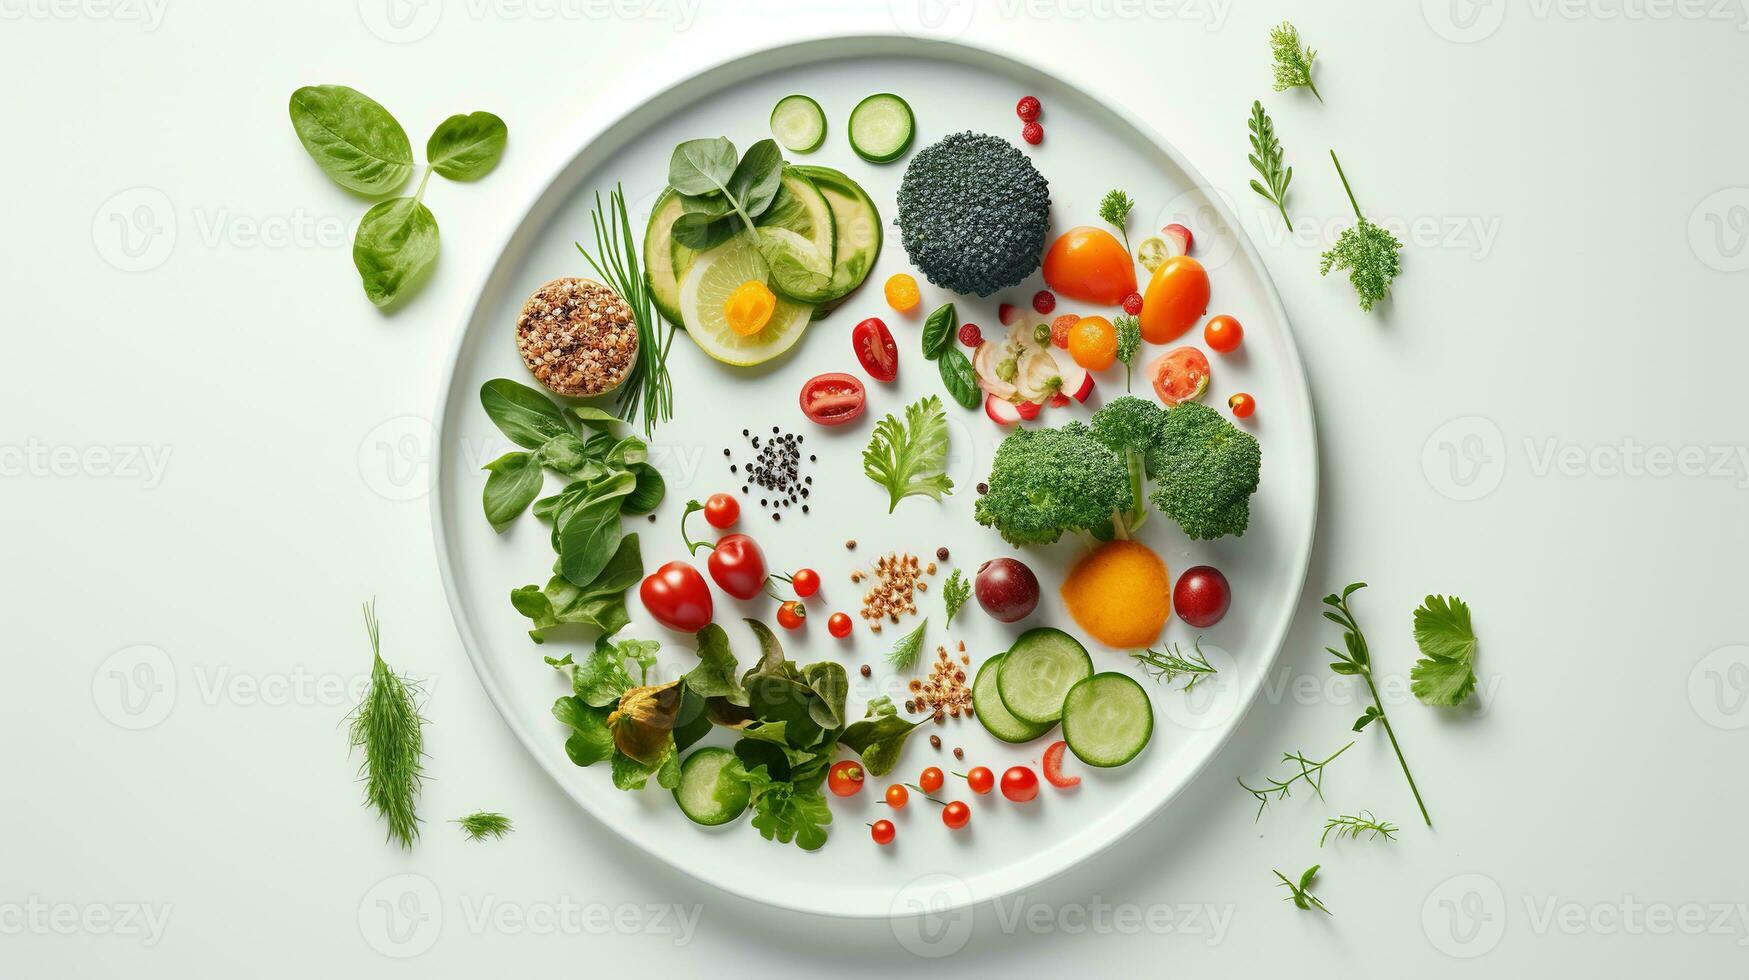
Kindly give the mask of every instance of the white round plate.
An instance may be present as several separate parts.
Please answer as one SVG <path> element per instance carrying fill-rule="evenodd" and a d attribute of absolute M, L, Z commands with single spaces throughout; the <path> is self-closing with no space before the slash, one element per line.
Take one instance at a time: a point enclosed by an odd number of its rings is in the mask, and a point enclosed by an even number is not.
<path fill-rule="evenodd" d="M 506 241 L 456 344 L 438 412 L 440 460 L 433 501 L 438 556 L 458 630 L 488 693 L 526 748 L 589 814 L 655 857 L 737 895 L 801 911 L 848 916 L 879 916 L 948 909 L 1001 896 L 1059 873 L 1123 838 L 1185 787 L 1240 722 L 1280 647 L 1303 584 L 1316 516 L 1316 458 L 1310 396 L 1285 315 L 1264 266 L 1225 202 L 1174 149 L 1073 86 L 997 54 L 960 45 L 891 36 L 808 41 L 720 65 L 680 83 L 577 142 Z M 549 708 L 567 684 L 541 657 L 586 649 L 579 641 L 533 644 L 507 598 L 512 588 L 546 581 L 553 558 L 546 527 L 528 514 L 498 535 L 482 515 L 483 464 L 511 448 L 479 408 L 479 386 L 496 376 L 531 383 L 513 345 L 513 322 L 525 297 L 550 278 L 589 273 L 573 242 L 589 242 L 593 198 L 623 182 L 638 235 L 661 187 L 673 145 L 687 138 L 729 136 L 741 150 L 767 135 L 771 106 L 792 92 L 812 95 L 828 114 L 828 139 L 816 153 L 787 158 L 839 168 L 861 183 L 880 207 L 886 244 L 866 285 L 783 358 L 755 369 L 724 368 L 677 336 L 670 364 L 676 395 L 676 419 L 656 429 L 651 456 L 669 482 L 656 523 L 636 519 L 646 571 L 685 554 L 676 525 L 685 500 L 741 487 L 727 467 L 748 457 L 741 429 L 798 431 L 817 457 L 809 515 L 792 508 L 777 522 L 758 506 L 758 489 L 744 499 L 743 529 L 757 536 L 774 571 L 814 566 L 826 582 L 804 631 L 782 635 L 792 660 L 840 660 L 852 676 L 851 713 L 882 692 L 903 702 L 905 677 L 891 677 L 883 658 L 913 620 L 874 636 L 860 621 L 851 641 L 832 640 L 823 622 L 832 610 L 857 611 L 861 591 L 847 577 L 891 548 L 931 558 L 939 546 L 952 552 L 919 606 L 930 622 L 926 652 L 963 641 L 973 670 L 1029 625 L 1056 624 L 1078 633 L 1056 594 L 1063 572 L 1084 545 L 1070 539 L 1022 554 L 1044 583 L 1044 602 L 1027 622 L 1005 627 L 971 606 L 946 630 L 938 586 L 951 566 L 972 573 L 983 558 L 1017 552 L 972 519 L 973 502 L 1003 430 L 948 400 L 955 492 L 941 503 L 909 497 L 889 517 L 884 491 L 862 474 L 860 454 L 878 417 L 944 387 L 919 350 L 920 317 L 895 315 L 883 301 L 881 283 L 909 267 L 894 220 L 896 188 L 910 154 L 954 131 L 990 132 L 1021 145 L 1014 103 L 1025 93 L 1042 99 L 1047 139 L 1027 152 L 1051 184 L 1053 232 L 1094 223 L 1103 192 L 1122 187 L 1138 201 L 1128 229 L 1133 242 L 1176 220 L 1190 227 L 1214 285 L 1210 312 L 1236 315 L 1247 330 L 1240 354 L 1216 356 L 1208 403 L 1223 411 L 1232 392 L 1250 391 L 1261 408 L 1245 426 L 1263 442 L 1264 467 L 1247 534 L 1196 544 L 1156 512 L 1140 534 L 1176 573 L 1201 562 L 1221 567 L 1233 585 L 1233 610 L 1203 637 L 1202 648 L 1221 672 L 1189 693 L 1141 677 L 1155 704 L 1153 742 L 1128 766 L 1100 771 L 1069 761 L 1082 784 L 1023 805 L 970 794 L 953 776 L 941 796 L 971 802 L 970 828 L 950 832 L 919 794 L 897 815 L 878 803 L 884 786 L 934 764 L 948 770 L 1036 763 L 1053 736 L 1020 747 L 998 743 L 973 719 L 919 727 L 895 772 L 847 801 L 834 798 L 830 841 L 814 854 L 764 840 L 743 820 L 711 830 L 689 823 L 665 790 L 617 791 L 605 766 L 573 767 Z M 820 371 L 858 371 L 847 335 L 858 320 L 879 315 L 894 329 L 902 356 L 898 383 L 869 383 L 869 410 L 854 424 L 828 431 L 804 421 L 796 401 L 801 382 Z M 889 165 L 865 164 L 849 150 L 844 122 L 858 99 L 880 90 L 898 93 L 913 105 L 918 131 L 911 153 Z M 1025 305 L 1042 283 L 1038 277 L 986 300 L 950 295 L 923 280 L 923 310 L 954 300 L 962 317 L 995 334 L 998 301 Z M 691 638 L 667 632 L 649 620 L 633 592 L 627 637 L 661 637 L 666 677 L 694 662 Z M 716 620 L 727 628 L 744 669 L 756 649 L 741 617 L 774 618 L 771 601 L 739 603 L 718 592 Z M 1124 390 L 1122 369 L 1103 372 L 1088 406 L 1045 410 L 1036 424 L 1061 424 Z M 1141 673 L 1125 653 L 1089 644 L 1098 669 Z M 873 846 L 864 823 L 892 815 L 899 830 L 895 846 Z M 1190 646 L 1198 634 L 1174 619 L 1160 642 Z M 579 846 L 618 846 L 601 834 Z M 1159 350 L 1144 347 L 1138 367 Z"/>

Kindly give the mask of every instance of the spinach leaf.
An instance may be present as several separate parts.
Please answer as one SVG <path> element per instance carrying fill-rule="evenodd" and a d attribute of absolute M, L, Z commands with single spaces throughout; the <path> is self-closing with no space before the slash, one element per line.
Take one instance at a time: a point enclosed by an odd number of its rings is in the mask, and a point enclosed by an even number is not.
<path fill-rule="evenodd" d="M 415 197 L 403 197 L 381 202 L 367 211 L 358 228 L 353 245 L 353 258 L 367 296 L 376 307 L 388 306 L 403 295 L 403 290 L 417 286 L 439 254 L 438 229 L 433 214 Z"/>
<path fill-rule="evenodd" d="M 426 157 L 429 164 L 439 175 L 452 180 L 472 180 L 480 178 L 493 169 L 502 157 L 507 141 L 507 127 L 501 118 L 489 112 L 477 111 L 467 115 L 453 115 L 442 122 L 427 140 Z"/>
<path fill-rule="evenodd" d="M 625 468 L 633 464 L 648 462 L 648 445 L 641 439 L 634 436 L 628 436 L 619 440 L 605 456 L 604 461 L 610 465 Z"/>
<path fill-rule="evenodd" d="M 701 195 L 722 191 L 736 171 L 736 148 L 728 139 L 719 137 L 712 139 L 698 139 L 682 142 L 675 147 L 669 164 L 668 183 L 679 193 L 685 195 Z"/>
<path fill-rule="evenodd" d="M 561 573 L 566 580 L 581 586 L 587 586 L 604 568 L 618 546 L 621 537 L 620 502 L 617 497 L 602 497 L 593 499 L 563 513 L 558 522 Z"/>
<path fill-rule="evenodd" d="M 621 420 L 616 416 L 597 407 L 584 405 L 572 407 L 571 411 L 583 424 L 592 428 L 601 428 L 606 429 L 618 424 Z"/>
<path fill-rule="evenodd" d="M 340 84 L 299 87 L 291 96 L 289 107 L 291 121 L 302 145 L 322 170 L 343 187 L 365 194 L 378 195 L 394 192 L 408 180 L 414 169 L 410 143 L 404 129 L 382 105 L 354 89 Z"/>
<path fill-rule="evenodd" d="M 558 626 L 576 624 L 596 628 L 603 636 L 611 636 L 630 622 L 625 605 L 625 593 L 642 579 L 643 569 L 637 533 L 625 534 L 611 560 L 587 587 L 579 588 L 556 574 L 543 590 L 531 584 L 511 592 L 511 603 L 519 612 L 533 620 L 530 636 L 537 643 L 543 642 Z"/>
<path fill-rule="evenodd" d="M 947 303 L 930 313 L 924 324 L 922 334 L 922 349 L 926 358 L 934 359 L 949 347 L 958 328 L 957 312 L 953 303 Z"/>
<path fill-rule="evenodd" d="M 586 464 L 595 462 L 585 456 L 583 443 L 578 437 L 567 432 L 556 436 L 541 445 L 537 452 L 537 457 L 542 465 L 570 475 L 575 475 L 584 469 Z"/>
<path fill-rule="evenodd" d="M 737 677 L 738 665 L 729 645 L 726 633 L 721 626 L 713 623 L 708 625 L 697 633 L 699 664 L 685 675 L 688 688 L 704 698 L 722 697 L 733 705 L 748 706 L 748 694 Z"/>
<path fill-rule="evenodd" d="M 483 467 L 490 472 L 483 493 L 483 504 L 486 515 L 494 530 L 500 532 L 522 514 L 539 494 L 543 484 L 543 473 L 533 456 L 524 452 L 510 452 Z"/>
<path fill-rule="evenodd" d="M 965 408 L 976 409 L 982 401 L 982 394 L 973 368 L 968 358 L 958 347 L 950 346 L 941 352 L 937 362 L 942 381 L 952 397 Z"/>
<path fill-rule="evenodd" d="M 739 202 L 742 209 L 750 219 L 758 218 L 771 204 L 781 183 L 782 156 L 774 139 L 767 138 L 759 141 L 749 148 L 734 169 L 727 186 L 727 196 Z"/>
<path fill-rule="evenodd" d="M 571 727 L 573 731 L 566 741 L 566 752 L 573 763 L 579 766 L 587 766 L 610 758 L 614 751 L 612 733 L 606 722 L 612 709 L 592 707 L 575 695 L 556 699 L 551 712 L 559 721 Z"/>
<path fill-rule="evenodd" d="M 552 401 L 535 389 L 507 379 L 496 379 L 483 384 L 480 395 L 481 403 L 487 415 L 500 431 L 514 443 L 527 449 L 538 450 L 554 437 L 573 432 L 565 416 Z"/>
<path fill-rule="evenodd" d="M 624 498 L 622 504 L 622 512 L 629 515 L 637 516 L 652 512 L 659 506 L 665 495 L 665 481 L 660 472 L 646 462 L 632 464 L 631 469 L 636 481 L 633 491 Z"/>
<path fill-rule="evenodd" d="M 859 754 L 868 773 L 874 776 L 882 776 L 893 770 L 907 738 L 919 723 L 900 717 L 890 698 L 883 695 L 871 701 L 868 706 L 865 719 L 852 724 L 839 736 L 839 742 Z"/>
<path fill-rule="evenodd" d="M 735 216 L 720 216 L 697 212 L 687 212 L 676 218 L 671 228 L 671 234 L 674 241 L 680 245 L 695 251 L 704 251 L 730 240 L 739 229 L 738 220 Z"/>

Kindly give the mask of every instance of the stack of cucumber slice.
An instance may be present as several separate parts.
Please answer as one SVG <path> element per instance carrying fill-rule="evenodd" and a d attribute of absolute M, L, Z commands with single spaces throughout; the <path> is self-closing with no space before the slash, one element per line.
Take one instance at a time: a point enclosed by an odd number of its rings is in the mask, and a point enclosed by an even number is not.
<path fill-rule="evenodd" d="M 841 172 L 827 167 L 784 165 L 777 197 L 756 223 L 761 241 L 757 246 L 745 232 L 701 253 L 674 242 L 671 226 L 684 211 L 683 198 L 670 187 L 656 200 L 644 238 L 643 257 L 655 305 L 666 320 L 683 327 L 703 351 L 717 360 L 736 366 L 755 365 L 779 356 L 795 344 L 810 321 L 861 285 L 876 261 L 882 242 L 880 218 L 873 202 L 858 184 Z M 754 278 L 766 282 L 780 298 L 768 325 L 749 337 L 735 333 L 723 317 L 723 300 L 738 286 Z"/>
<path fill-rule="evenodd" d="M 1064 739 L 1077 758 L 1091 767 L 1120 767 L 1138 755 L 1152 737 L 1153 713 L 1146 691 L 1131 677 L 1117 672 L 1095 673 L 1087 649 L 1070 635 L 1054 628 L 1040 627 L 1021 634 L 1009 651 L 986 660 L 973 682 L 975 715 L 996 738 L 1013 743 L 1027 742 L 1048 733 L 1061 721 Z"/>

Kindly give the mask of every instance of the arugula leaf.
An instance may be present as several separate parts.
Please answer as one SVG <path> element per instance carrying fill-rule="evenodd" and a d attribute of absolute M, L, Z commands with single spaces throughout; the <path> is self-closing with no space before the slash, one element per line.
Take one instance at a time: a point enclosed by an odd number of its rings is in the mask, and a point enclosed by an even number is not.
<path fill-rule="evenodd" d="M 490 112 L 477 111 L 466 115 L 452 115 L 439 124 L 428 140 L 426 155 L 429 164 L 439 175 L 452 180 L 475 180 L 490 172 L 502 157 L 507 141 L 507 128 L 502 119 Z"/>
<path fill-rule="evenodd" d="M 533 456 L 525 452 L 510 452 L 483 467 L 490 472 L 483 493 L 483 505 L 485 513 L 494 530 L 500 532 L 524 512 L 540 493 L 544 480 L 541 468 Z"/>
<path fill-rule="evenodd" d="M 839 742 L 859 754 L 868 773 L 873 776 L 883 776 L 894 769 L 907 738 L 920 722 L 907 720 L 899 716 L 889 696 L 881 696 L 870 701 L 864 719 L 849 725 L 839 737 Z"/>
<path fill-rule="evenodd" d="M 944 583 L 942 591 L 946 612 L 945 624 L 950 626 L 953 619 L 968 600 L 971 594 L 971 586 L 960 569 L 954 568 Z"/>
<path fill-rule="evenodd" d="M 1440 706 L 1457 706 L 1468 700 L 1477 683 L 1472 664 L 1477 645 L 1468 606 L 1460 598 L 1429 595 L 1413 615 L 1415 640 L 1423 656 L 1411 668 L 1411 690 L 1422 703 Z"/>
<path fill-rule="evenodd" d="M 726 633 L 720 625 L 711 623 L 697 633 L 699 664 L 686 674 L 687 688 L 705 698 L 720 697 L 737 706 L 748 706 L 748 693 L 736 676 L 738 665 L 729 645 Z"/>
<path fill-rule="evenodd" d="M 909 670 L 914 667 L 922 649 L 927 623 L 927 618 L 912 631 L 899 640 L 887 657 L 887 663 L 900 670 Z"/>
<path fill-rule="evenodd" d="M 396 198 L 378 203 L 367 211 L 355 234 L 352 256 L 367 296 L 375 306 L 382 307 L 392 304 L 410 287 L 417 285 L 439 254 L 439 232 L 433 213 L 416 196 Z"/>
<path fill-rule="evenodd" d="M 939 397 L 931 395 L 907 406 L 903 423 L 890 413 L 876 424 L 874 434 L 863 453 L 864 473 L 889 491 L 889 514 L 903 498 L 912 495 L 926 495 L 938 501 L 953 490 L 953 482 L 946 474 L 948 435 L 945 414 Z"/>
<path fill-rule="evenodd" d="M 311 157 L 331 179 L 350 190 L 369 195 L 387 194 L 401 187 L 413 173 L 412 147 L 405 131 L 385 107 L 359 91 L 343 85 L 302 86 L 290 96 L 289 114 L 298 138 Z"/>

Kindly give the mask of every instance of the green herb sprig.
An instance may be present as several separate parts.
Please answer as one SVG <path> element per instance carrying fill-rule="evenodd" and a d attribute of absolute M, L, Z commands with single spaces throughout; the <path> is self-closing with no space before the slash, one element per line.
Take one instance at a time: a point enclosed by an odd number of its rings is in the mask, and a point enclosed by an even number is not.
<path fill-rule="evenodd" d="M 1260 101 L 1254 101 L 1248 126 L 1252 151 L 1248 158 L 1252 166 L 1263 179 L 1262 183 L 1255 179 L 1250 181 L 1250 188 L 1277 207 L 1290 233 L 1294 230 L 1285 208 L 1285 198 L 1293 173 L 1292 166 L 1283 166 L 1282 148 L 1275 134 L 1273 122 L 1263 108 Z"/>
<path fill-rule="evenodd" d="M 670 323 L 664 337 L 646 274 L 640 269 L 638 241 L 633 235 L 622 185 L 616 184 L 605 207 L 598 191 L 591 217 L 596 252 L 592 253 L 576 242 L 576 247 L 607 285 L 613 288 L 629 306 L 637 332 L 639 348 L 637 360 L 619 395 L 616 407 L 619 416 L 629 424 L 635 421 L 642 406 L 644 414 L 643 431 L 649 437 L 657 423 L 673 419 L 673 391 L 667 364 L 677 327 Z"/>
<path fill-rule="evenodd" d="M 1343 629 L 1346 652 L 1326 648 L 1336 659 L 1330 663 L 1330 670 L 1340 675 L 1361 676 L 1374 700 L 1351 727 L 1353 731 L 1360 732 L 1374 721 L 1380 722 L 1387 734 L 1425 823 L 1431 827 L 1431 820 L 1402 752 L 1398 740 L 1386 714 L 1373 677 L 1369 648 L 1347 602 L 1353 593 L 1365 587 L 1365 583 L 1352 583 L 1340 593 L 1326 596 L 1323 601 L 1329 608 L 1324 613 L 1325 618 Z"/>
<path fill-rule="evenodd" d="M 1116 358 L 1126 366 L 1126 391 L 1131 390 L 1133 361 L 1139 351 L 1141 340 L 1139 318 L 1133 315 L 1123 314 L 1114 318 L 1113 322 L 1116 332 L 1117 345 L 1116 350 Z"/>
<path fill-rule="evenodd" d="M 1274 64 L 1274 91 L 1281 92 L 1296 87 L 1306 87 L 1322 102 L 1322 98 L 1311 77 L 1316 52 L 1308 47 L 1303 47 L 1296 27 L 1289 22 L 1285 21 L 1270 30 L 1270 43 Z"/>
<path fill-rule="evenodd" d="M 927 623 L 926 619 L 912 631 L 899 640 L 887 657 L 888 664 L 900 671 L 910 671 L 916 664 L 922 651 Z"/>
<path fill-rule="evenodd" d="M 1370 312 L 1376 302 L 1386 298 L 1394 280 L 1401 272 L 1400 253 L 1404 245 L 1390 232 L 1366 219 L 1360 210 L 1336 154 L 1332 149 L 1331 156 L 1357 219 L 1357 224 L 1341 233 L 1332 247 L 1321 255 L 1320 274 L 1326 275 L 1333 270 L 1349 269 L 1351 282 L 1358 296 L 1360 309 Z"/>
<path fill-rule="evenodd" d="M 942 591 L 946 612 L 945 624 L 950 626 L 954 618 L 971 596 L 971 585 L 960 569 L 955 567 L 944 582 Z"/>
<path fill-rule="evenodd" d="M 1357 839 L 1363 834 L 1370 835 L 1369 839 L 1375 840 L 1379 839 L 1394 840 L 1399 828 L 1389 822 L 1377 820 L 1371 812 L 1362 810 L 1360 814 L 1332 817 L 1328 819 L 1319 840 L 1319 846 L 1323 847 L 1327 839 L 1333 834 L 1339 840 L 1344 838 Z"/>
<path fill-rule="evenodd" d="M 1476 682 L 1473 665 L 1477 643 L 1468 606 L 1460 598 L 1429 595 L 1413 615 L 1415 641 L 1423 656 L 1411 668 L 1411 691 L 1423 703 L 1439 706 L 1456 706 L 1465 702 L 1475 690 Z"/>
<path fill-rule="evenodd" d="M 948 431 L 941 399 L 932 394 L 906 407 L 903 422 L 890 413 L 877 423 L 873 435 L 863 453 L 864 474 L 889 491 L 889 514 L 896 508 L 898 502 L 908 496 L 921 495 L 937 500 L 953 491 L 953 481 L 947 475 Z"/>
<path fill-rule="evenodd" d="M 1113 189 L 1105 194 L 1099 206 L 1098 213 L 1102 219 L 1118 229 L 1123 238 L 1127 251 L 1130 247 L 1127 235 L 1127 220 L 1136 203 L 1122 189 Z"/>
<path fill-rule="evenodd" d="M 1329 915 L 1333 915 L 1319 899 L 1310 893 L 1309 888 L 1321 865 L 1313 865 L 1301 874 L 1297 884 L 1277 870 L 1272 870 L 1281 883 L 1290 890 L 1290 896 L 1284 900 L 1293 902 L 1299 910 L 1309 910 L 1315 908 Z"/>
<path fill-rule="evenodd" d="M 364 605 L 364 618 L 373 656 L 371 678 L 363 699 L 350 716 L 349 736 L 351 747 L 362 749 L 364 757 L 359 773 L 365 784 L 365 804 L 376 809 L 387 826 L 387 837 L 409 850 L 419 835 L 416 803 L 423 783 L 423 719 L 418 701 L 420 690 L 418 683 L 394 672 L 380 654 L 380 630 L 373 602 Z"/>
<path fill-rule="evenodd" d="M 1260 802 L 1255 819 L 1260 819 L 1262 813 L 1271 801 L 1288 798 L 1294 783 L 1302 780 L 1311 787 L 1317 797 L 1322 800 L 1322 785 L 1325 767 L 1355 744 L 1351 741 L 1324 759 L 1316 761 L 1310 759 L 1301 752 L 1283 753 L 1282 762 L 1298 766 L 1298 771 L 1285 780 L 1266 776 L 1268 786 L 1255 788 L 1238 779 L 1239 785 Z"/>
<path fill-rule="evenodd" d="M 1130 654 L 1160 682 L 1169 684 L 1181 676 L 1189 677 L 1181 690 L 1187 692 L 1193 689 L 1198 682 L 1218 672 L 1200 651 L 1200 639 L 1193 644 L 1193 652 L 1187 657 L 1178 644 L 1174 644 L 1164 651 L 1147 650 Z"/>
<path fill-rule="evenodd" d="M 512 821 L 506 815 L 496 812 L 478 811 L 451 822 L 458 824 L 471 841 L 485 841 L 488 837 L 500 839 L 513 830 Z"/>

